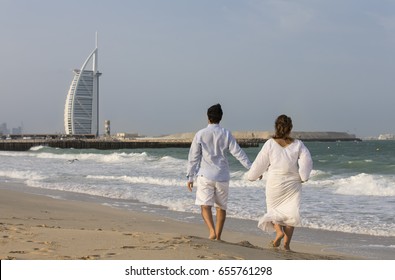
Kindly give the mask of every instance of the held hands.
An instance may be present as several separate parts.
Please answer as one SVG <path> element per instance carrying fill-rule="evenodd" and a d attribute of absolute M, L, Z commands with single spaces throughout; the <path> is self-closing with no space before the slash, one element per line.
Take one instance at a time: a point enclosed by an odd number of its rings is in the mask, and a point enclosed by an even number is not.
<path fill-rule="evenodd" d="M 263 176 L 264 175 L 260 175 L 257 179 L 249 179 L 248 177 L 246 178 L 250 181 L 255 181 L 259 179 L 260 180 L 262 180 Z"/>

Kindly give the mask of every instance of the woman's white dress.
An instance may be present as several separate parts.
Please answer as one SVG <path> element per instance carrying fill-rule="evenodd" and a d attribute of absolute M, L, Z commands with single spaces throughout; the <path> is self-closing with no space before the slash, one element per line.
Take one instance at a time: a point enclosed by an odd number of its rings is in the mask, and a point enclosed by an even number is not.
<path fill-rule="evenodd" d="M 267 170 L 266 193 L 267 213 L 258 221 L 258 227 L 265 231 L 274 231 L 273 223 L 288 226 L 300 226 L 301 222 L 299 210 L 300 206 L 302 183 L 308 180 L 313 165 L 311 156 L 309 151 L 305 146 L 302 141 L 295 139 L 292 143 L 284 148 L 273 139 L 269 139 L 263 146 L 247 175 L 248 180 L 256 180 Z"/>

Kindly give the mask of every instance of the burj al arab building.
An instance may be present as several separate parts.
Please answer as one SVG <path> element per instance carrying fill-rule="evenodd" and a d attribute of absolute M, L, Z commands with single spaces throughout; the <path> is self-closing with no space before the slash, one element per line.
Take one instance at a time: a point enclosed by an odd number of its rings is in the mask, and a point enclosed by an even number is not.
<path fill-rule="evenodd" d="M 98 56 L 97 33 L 96 36 L 96 47 L 88 57 L 80 69 L 74 69 L 74 76 L 68 92 L 65 105 L 64 116 L 65 133 L 69 135 L 93 134 L 97 137 L 99 134 L 99 76 L 102 74 L 98 72 Z M 90 65 L 92 70 L 88 69 Z"/>

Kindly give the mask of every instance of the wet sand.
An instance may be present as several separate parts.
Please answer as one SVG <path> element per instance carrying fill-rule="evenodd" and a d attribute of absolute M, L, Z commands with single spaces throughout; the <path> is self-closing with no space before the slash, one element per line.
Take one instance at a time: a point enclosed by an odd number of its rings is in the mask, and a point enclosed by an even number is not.
<path fill-rule="evenodd" d="M 12 190 L 0 189 L 0 230 L 1 234 L 0 251 L 0 259 L 7 260 L 13 259 L 22 260 L 81 260 L 85 259 L 104 260 L 255 260 L 302 260 L 359 259 L 358 257 L 345 255 L 340 253 L 325 252 L 324 247 L 311 244 L 298 242 L 292 245 L 293 252 L 288 252 L 281 249 L 269 247 L 270 239 L 268 235 L 258 236 L 232 231 L 225 229 L 223 233 L 223 241 L 214 241 L 207 239 L 207 231 L 204 225 L 200 224 L 182 222 L 161 216 L 122 209 L 117 209 L 95 203 L 89 202 L 62 200 L 40 195 L 30 194 Z"/>

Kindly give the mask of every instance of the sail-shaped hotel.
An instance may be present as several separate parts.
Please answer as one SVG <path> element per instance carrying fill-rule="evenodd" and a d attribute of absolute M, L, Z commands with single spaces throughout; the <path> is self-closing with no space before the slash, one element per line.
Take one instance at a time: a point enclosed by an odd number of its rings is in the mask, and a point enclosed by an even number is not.
<path fill-rule="evenodd" d="M 74 76 L 67 95 L 65 106 L 64 116 L 65 134 L 72 135 L 92 134 L 97 137 L 99 134 L 99 76 L 102 74 L 98 72 L 98 54 L 97 33 L 96 36 L 96 47 L 88 57 L 80 69 L 74 69 Z M 93 65 L 91 70 L 87 69 L 89 65 Z"/>

